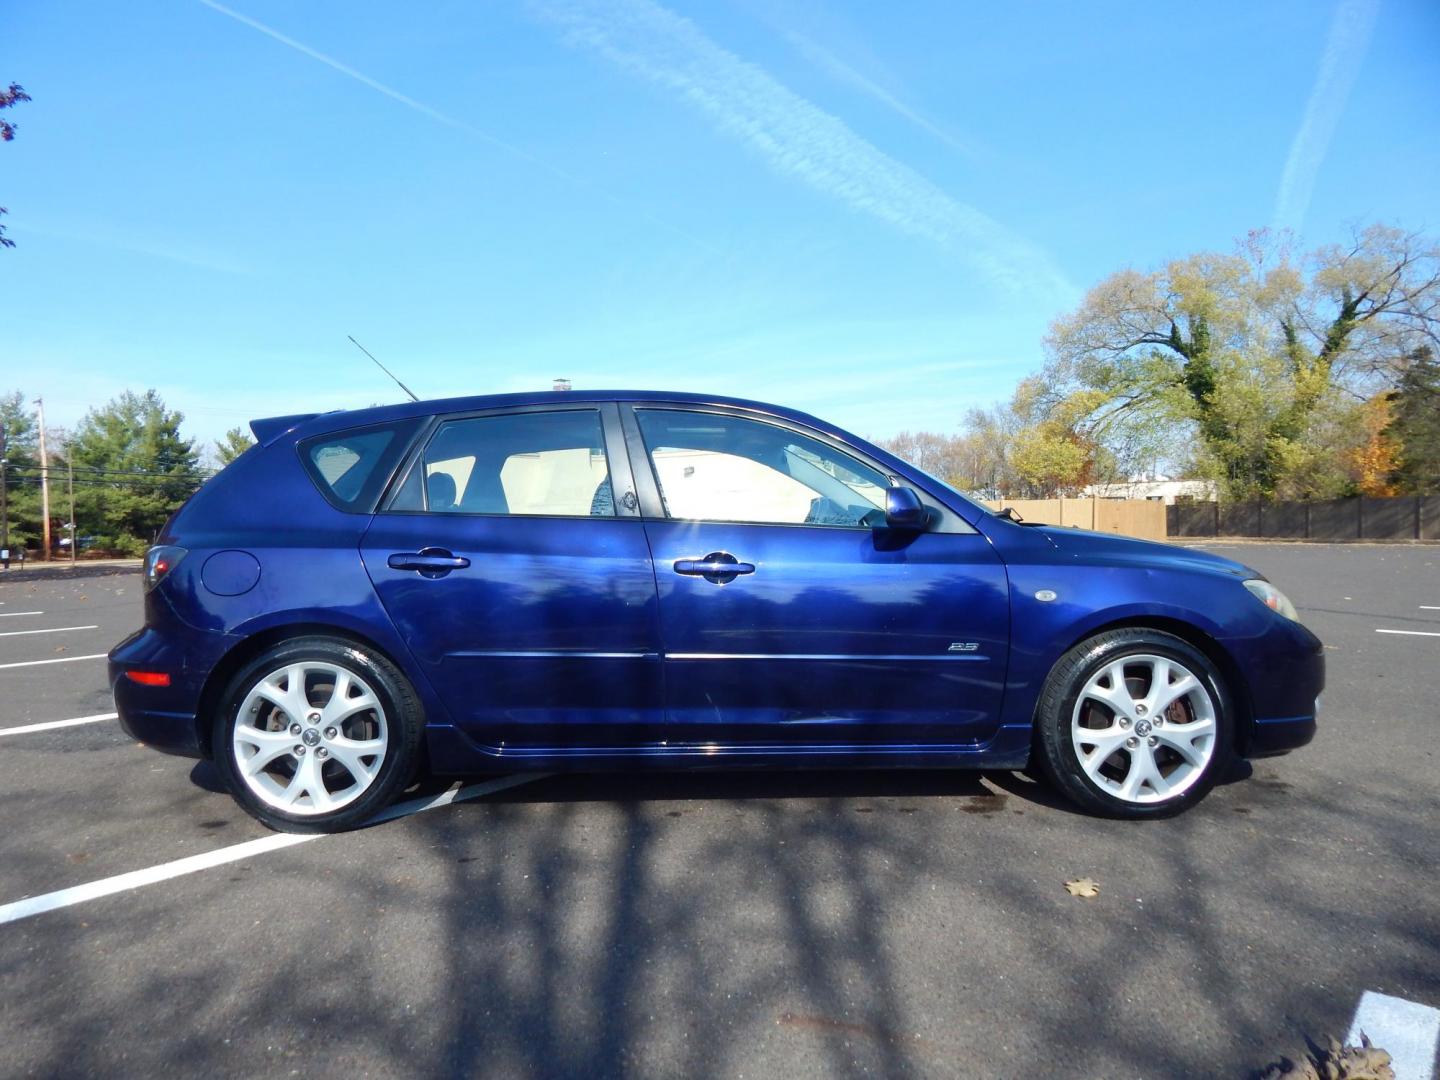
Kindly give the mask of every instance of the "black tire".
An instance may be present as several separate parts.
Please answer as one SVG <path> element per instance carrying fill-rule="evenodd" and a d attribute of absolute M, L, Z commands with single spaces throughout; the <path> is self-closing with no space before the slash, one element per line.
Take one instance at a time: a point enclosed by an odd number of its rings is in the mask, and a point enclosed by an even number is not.
<path fill-rule="evenodd" d="M 1205 654 L 1178 636 L 1147 628 L 1129 628 L 1101 633 L 1078 644 L 1059 659 L 1047 679 L 1036 709 L 1035 756 L 1046 778 L 1073 802 L 1092 813 L 1113 818 L 1140 819 L 1172 816 L 1198 803 L 1230 768 L 1233 762 L 1235 721 L 1232 700 L 1220 671 Z M 1210 757 L 1195 780 L 1178 795 L 1143 803 L 1125 800 L 1094 781 L 1084 771 L 1071 736 L 1077 702 L 1090 679 L 1116 660 L 1147 654 L 1173 660 L 1185 666 L 1202 684 L 1214 705 L 1215 733 Z"/>
<path fill-rule="evenodd" d="M 279 643 L 257 656 L 236 673 L 223 692 L 214 722 L 212 743 L 216 768 L 229 791 L 244 810 L 274 830 L 297 833 L 324 833 L 348 830 L 364 824 L 412 782 L 420 763 L 424 722 L 422 705 L 407 678 L 387 659 L 346 640 L 309 635 Z M 368 786 L 341 809 L 329 812 L 298 814 L 286 812 L 262 800 L 240 775 L 233 739 L 239 711 L 251 689 L 270 673 L 286 665 L 308 662 L 341 667 L 369 684 L 384 711 L 387 743 L 379 769 Z"/>

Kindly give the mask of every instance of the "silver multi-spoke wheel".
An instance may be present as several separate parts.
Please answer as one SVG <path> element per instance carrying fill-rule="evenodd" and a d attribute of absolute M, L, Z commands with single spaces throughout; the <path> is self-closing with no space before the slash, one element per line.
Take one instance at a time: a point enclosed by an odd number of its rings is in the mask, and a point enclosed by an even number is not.
<path fill-rule="evenodd" d="M 1216 705 L 1203 680 L 1174 658 L 1143 653 L 1114 659 L 1088 678 L 1076 701 L 1070 725 L 1073 748 L 1086 777 L 1103 791 L 1130 804 L 1152 804 L 1168 801 L 1184 793 L 1201 779 L 1215 752 L 1218 727 Z"/>
<path fill-rule="evenodd" d="M 290 663 L 263 676 L 249 689 L 238 710 L 231 739 L 236 771 L 250 791 L 269 806 L 292 815 L 316 815 L 334 812 L 354 802 L 373 784 L 385 760 L 389 737 L 385 711 L 374 689 L 357 674 L 339 665 L 316 661 Z"/>

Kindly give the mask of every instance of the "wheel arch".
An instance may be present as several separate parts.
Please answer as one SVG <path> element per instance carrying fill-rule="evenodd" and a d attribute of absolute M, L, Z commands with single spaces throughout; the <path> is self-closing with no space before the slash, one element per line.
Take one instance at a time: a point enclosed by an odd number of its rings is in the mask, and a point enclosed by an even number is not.
<path fill-rule="evenodd" d="M 373 639 L 350 628 L 319 622 L 299 622 L 268 627 L 246 637 L 230 649 L 213 667 L 207 677 L 198 700 L 195 717 L 196 737 L 202 754 L 206 760 L 214 758 L 211 740 L 214 712 L 227 685 L 241 668 L 270 648 L 289 640 L 305 637 L 324 637 L 348 642 L 382 657 L 414 683 L 401 660 Z"/>
<path fill-rule="evenodd" d="M 1156 630 L 1178 637 L 1204 654 L 1219 670 L 1236 713 L 1234 734 L 1236 753 L 1242 757 L 1247 751 L 1253 728 L 1253 708 L 1248 685 L 1238 664 L 1222 644 L 1202 628 L 1178 618 L 1147 614 L 1120 618 L 1088 628 L 1060 651 L 1060 657 L 1082 642 L 1105 632 L 1127 629 Z"/>

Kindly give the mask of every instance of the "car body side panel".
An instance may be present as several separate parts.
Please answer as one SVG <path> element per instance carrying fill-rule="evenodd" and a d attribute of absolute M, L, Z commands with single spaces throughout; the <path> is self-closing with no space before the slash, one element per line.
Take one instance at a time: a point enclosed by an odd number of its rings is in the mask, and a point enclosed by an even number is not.
<path fill-rule="evenodd" d="M 516 745 L 615 746 L 662 739 L 663 698 L 655 612 L 655 584 L 642 525 L 638 518 L 579 519 L 385 513 L 377 515 L 364 541 L 364 556 L 373 584 L 413 659 L 467 736 L 497 755 Z M 441 546 L 471 563 L 436 579 L 386 565 L 390 554 Z"/>
<path fill-rule="evenodd" d="M 898 534 L 885 530 L 671 521 L 646 522 L 656 565 L 666 675 L 669 737 L 679 741 L 890 744 L 987 744 L 994 736 L 1004 685 L 1009 623 L 1005 569 L 980 535 Z M 675 561 L 700 557 L 725 550 L 756 569 L 725 584 L 674 572 Z"/>
<path fill-rule="evenodd" d="M 1241 695 L 1257 727 L 1270 720 L 1314 718 L 1316 696 L 1323 687 L 1324 667 L 1320 642 L 1308 629 L 1265 608 L 1241 584 L 1256 573 L 1240 565 L 1168 546 L 1063 530 L 1025 529 L 1001 522 L 995 530 L 996 544 L 1009 570 L 1015 626 L 1005 712 L 1006 724 L 1029 724 L 1047 674 L 1065 650 L 1111 624 L 1180 623 L 1196 629 L 1220 648 L 1242 680 L 1232 691 Z M 1054 593 L 1054 599 L 1038 600 L 1037 594 Z"/>
<path fill-rule="evenodd" d="M 302 470 L 292 442 L 287 438 L 266 447 L 252 448 L 223 473 L 224 482 L 204 487 L 172 518 L 158 542 L 180 544 L 188 552 L 146 600 L 146 628 L 111 651 L 111 679 L 121 711 L 148 725 L 145 742 L 187 753 L 195 743 L 196 713 L 208 673 L 255 635 L 293 627 L 327 630 L 371 641 L 398 664 L 417 689 L 429 724 L 448 725 L 451 720 L 420 669 L 416 667 L 374 591 L 360 556 L 359 544 L 370 515 L 341 512 L 329 504 Z M 214 556 L 240 551 L 249 553 L 260 565 L 254 586 L 237 595 L 219 595 L 207 588 L 205 569 Z M 148 667 L 173 671 L 170 688 L 142 687 L 121 678 L 124 670 Z M 153 723 L 143 717 L 155 712 Z"/>

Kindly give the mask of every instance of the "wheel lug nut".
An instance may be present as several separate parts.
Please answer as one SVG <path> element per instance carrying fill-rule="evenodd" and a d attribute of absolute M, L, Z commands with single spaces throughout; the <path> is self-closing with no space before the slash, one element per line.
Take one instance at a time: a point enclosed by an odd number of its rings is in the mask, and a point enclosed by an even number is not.
<path fill-rule="evenodd" d="M 1135 749 L 1138 745 L 1138 739 L 1133 736 L 1130 737 L 1125 740 L 1125 746 L 1130 749 Z"/>
<path fill-rule="evenodd" d="M 1157 746 L 1159 741 L 1157 736 L 1152 735 L 1148 739 L 1148 745 L 1153 748 Z"/>
<path fill-rule="evenodd" d="M 318 712 L 311 712 L 308 717 L 309 723 L 318 723 L 321 718 L 321 714 Z"/>
<path fill-rule="evenodd" d="M 1127 718 L 1123 717 L 1119 721 L 1119 726 L 1123 729 L 1129 729 L 1131 721 Z"/>
<path fill-rule="evenodd" d="M 301 732 L 302 729 L 300 724 L 296 723 L 292 723 L 289 728 L 290 734 L 298 736 Z"/>
<path fill-rule="evenodd" d="M 1135 707 L 1136 714 L 1143 717 L 1147 711 L 1147 707 L 1142 704 L 1137 704 Z"/>
<path fill-rule="evenodd" d="M 306 749 L 304 745 L 298 744 L 294 747 L 293 752 L 297 757 L 301 757 L 305 755 Z"/>
<path fill-rule="evenodd" d="M 316 750 L 316 757 L 323 759 L 328 757 L 329 753 L 328 749 L 322 746 Z"/>
<path fill-rule="evenodd" d="M 337 728 L 332 726 L 325 729 L 324 734 L 327 739 L 332 739 L 336 738 L 338 733 Z"/>

